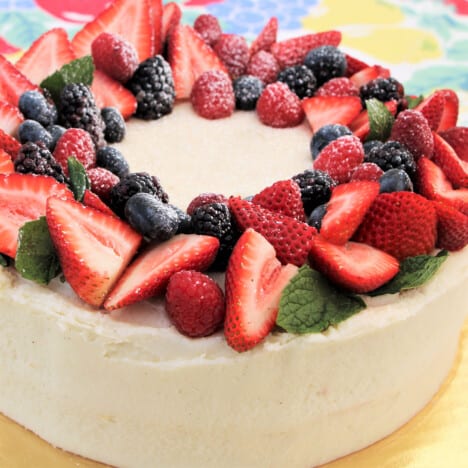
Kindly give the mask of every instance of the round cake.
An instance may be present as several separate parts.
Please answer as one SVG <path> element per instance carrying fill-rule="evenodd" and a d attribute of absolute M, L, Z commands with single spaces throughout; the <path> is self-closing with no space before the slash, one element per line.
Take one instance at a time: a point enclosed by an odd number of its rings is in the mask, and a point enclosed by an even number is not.
<path fill-rule="evenodd" d="M 409 108 L 407 96 L 371 99 L 384 93 L 401 93 L 400 84 L 382 69 L 347 57 L 349 81 L 360 91 L 336 97 L 330 76 L 307 96 L 292 78 L 262 86 L 256 111 L 226 109 L 226 94 L 209 94 L 238 73 L 221 46 L 188 46 L 187 40 L 202 41 L 203 34 L 176 23 L 167 37 L 168 63 L 159 54 L 142 79 L 141 64 L 126 86 L 134 93 L 136 115 L 125 122 L 125 137 L 112 146 L 124 156 L 133 173 L 149 173 L 158 191 L 139 198 L 157 198 L 151 217 L 128 205 L 146 191 L 140 188 L 127 198 L 124 212 L 115 204 L 116 188 L 125 178 L 88 159 L 89 151 L 80 152 L 79 145 L 103 146 L 102 137 L 111 140 L 108 123 L 101 133 L 77 123 L 59 137 L 50 159 L 45 146 L 27 138 L 23 120 L 18 134 L 21 144 L 1 135 L 0 146 L 13 164 L 0 174 L 0 225 L 2 229 L 0 283 L 1 412 L 56 447 L 110 465 L 120 467 L 292 467 L 302 468 L 323 464 L 373 444 L 402 426 L 431 401 L 453 366 L 465 317 L 468 280 L 468 172 L 462 149 L 466 136 L 465 127 L 457 127 L 454 92 L 442 89 Z M 173 299 L 184 309 L 186 282 L 170 296 L 173 278 L 192 269 L 204 271 L 221 293 L 224 314 L 210 330 L 191 335 L 175 317 Z M 225 236 L 197 229 L 194 212 L 214 206 L 233 218 L 228 247 Z M 327 199 L 307 208 L 304 178 L 314 171 L 333 181 Z M 97 18 L 114 34 L 124 12 L 138 16 L 129 0 L 118 0 Z M 136 88 L 155 74 L 165 90 L 156 107 Z M 305 39 L 269 43 L 278 62 L 291 59 Z M 44 222 L 49 244 L 35 231 L 30 242 L 24 222 Z M 313 46 L 334 48 L 335 31 L 314 35 Z M 185 97 L 187 76 L 180 73 L 186 46 L 189 51 L 192 91 Z M 373 162 L 395 150 L 404 163 L 390 168 Z M 89 24 L 73 39 L 74 53 L 83 55 L 83 33 L 99 35 Z M 78 129 L 88 135 L 71 149 L 63 142 Z M 156 223 L 169 210 L 168 220 L 178 219 L 170 234 Z M 88 88 L 79 80 L 65 84 L 82 98 Z M 265 44 L 271 21 L 248 52 Z M 190 209 L 195 197 L 223 196 Z M 16 65 L 23 73 L 39 45 Z M 99 69 L 94 76 L 98 84 L 114 82 Z M 379 148 L 364 152 L 366 140 L 380 140 Z M 213 212 L 198 214 L 213 230 Z M 62 90 L 57 112 L 65 114 L 65 95 Z M 209 70 L 197 69 L 208 60 L 199 50 L 211 54 Z M 97 101 L 107 102 L 101 88 L 94 88 Z M 56 86 L 41 80 L 36 83 L 53 93 Z M 382 117 L 388 130 L 375 129 Z M 84 168 L 91 186 L 81 182 Z M 166 91 L 168 75 L 175 89 Z M 95 62 L 100 64 L 99 53 L 92 49 Z M 172 91 L 177 99 L 167 108 Z M 385 80 L 372 90 L 372 81 Z M 189 325 L 201 326 L 198 316 Z M 38 156 L 49 159 L 40 166 Z M 15 133 L 5 126 L 2 134 Z"/>

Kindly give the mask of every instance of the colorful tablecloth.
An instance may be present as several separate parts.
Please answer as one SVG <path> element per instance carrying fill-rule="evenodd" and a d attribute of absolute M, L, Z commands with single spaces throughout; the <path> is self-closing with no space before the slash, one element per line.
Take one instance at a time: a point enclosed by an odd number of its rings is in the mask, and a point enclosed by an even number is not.
<path fill-rule="evenodd" d="M 307 32 L 339 28 L 343 33 L 343 48 L 369 63 L 377 63 L 390 67 L 395 77 L 402 81 L 408 94 L 427 94 L 434 89 L 448 87 L 457 91 L 461 101 L 461 125 L 468 125 L 468 0 L 462 0 L 275 0 L 190 0 L 177 2 L 183 7 L 183 22 L 191 23 L 201 13 L 208 12 L 218 16 L 225 32 L 239 33 L 252 40 L 270 17 L 275 15 L 279 20 L 281 37 L 295 36 Z M 331 468 L 372 467 L 393 468 L 468 468 L 468 324 L 466 322 L 457 362 L 444 386 L 428 407 L 396 433 L 369 448 L 328 465 Z M 39 35 L 52 27 L 62 26 L 72 35 L 103 8 L 110 0 L 0 0 L 0 54 L 6 54 L 14 60 Z M 55 449 L 0 415 L 0 467 L 9 468 L 92 468 L 101 466 Z"/>

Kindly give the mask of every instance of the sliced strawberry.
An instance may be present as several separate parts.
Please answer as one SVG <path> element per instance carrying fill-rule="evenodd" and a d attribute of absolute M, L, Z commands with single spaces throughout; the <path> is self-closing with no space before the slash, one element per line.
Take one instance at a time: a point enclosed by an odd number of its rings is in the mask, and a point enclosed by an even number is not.
<path fill-rule="evenodd" d="M 332 30 L 309 34 L 293 38 L 288 39 L 272 44 L 270 50 L 277 60 L 281 68 L 284 68 L 300 64 L 304 61 L 305 57 L 310 50 L 317 47 L 325 45 L 331 45 L 336 47 L 340 44 L 342 35 L 339 31 Z"/>
<path fill-rule="evenodd" d="M 277 42 L 278 23 L 278 19 L 275 17 L 271 17 L 267 23 L 256 38 L 250 45 L 250 56 L 254 55 L 257 51 L 264 50 L 269 52 L 273 44 Z"/>
<path fill-rule="evenodd" d="M 24 92 L 31 90 L 38 90 L 37 86 L 30 82 L 28 78 L 21 73 L 17 68 L 1 55 L 0 56 L 0 101 L 8 102 L 14 106 L 18 106 L 19 98 Z"/>
<path fill-rule="evenodd" d="M 12 174 L 0 174 L 0 252 L 6 255 L 14 258 L 16 254 L 18 233 L 20 228 L 27 222 L 37 219 L 46 214 L 46 201 L 50 196 L 54 196 L 71 199 L 73 195 L 64 184 L 60 184 L 51 177 L 28 174 L 10 173 Z"/>
<path fill-rule="evenodd" d="M 360 98 L 356 96 L 314 96 L 302 100 L 302 105 L 308 121 L 313 131 L 315 132 L 324 125 L 331 124 L 335 124 L 348 125 L 361 113 L 362 107 Z"/>
<path fill-rule="evenodd" d="M 174 82 L 176 98 L 179 99 L 189 99 L 193 85 L 195 81 L 194 74 L 192 69 L 191 58 L 185 26 L 178 24 L 173 27 L 170 33 L 168 40 L 168 58 L 172 71 Z"/>
<path fill-rule="evenodd" d="M 360 71 L 364 69 L 369 67 L 369 65 L 359 59 L 348 54 L 345 54 L 347 63 L 346 74 L 348 78 Z"/>
<path fill-rule="evenodd" d="M 16 64 L 17 68 L 34 83 L 39 84 L 44 79 L 66 64 L 74 60 L 75 55 L 68 38 L 67 32 L 62 28 L 53 28 L 42 35 L 32 43 L 30 47 L 19 60 Z"/>
<path fill-rule="evenodd" d="M 352 82 L 359 88 L 364 85 L 373 80 L 379 78 L 390 78 L 390 70 L 379 65 L 374 65 L 363 69 L 355 73 L 349 77 Z"/>
<path fill-rule="evenodd" d="M 18 127 L 24 120 L 23 116 L 17 107 L 5 102 L 0 101 L 0 128 L 4 130 L 7 133 L 12 136 L 16 135 Z"/>
<path fill-rule="evenodd" d="M 468 163 L 468 127 L 453 127 L 449 129 L 439 133 L 442 138 L 453 148 L 459 158 L 464 161 Z"/>
<path fill-rule="evenodd" d="M 163 292 L 171 276 L 175 273 L 182 270 L 193 270 L 202 271 L 208 268 L 216 256 L 219 246 L 219 241 L 216 237 L 192 234 L 180 234 L 167 241 L 154 245 L 138 256 L 125 272 L 103 305 L 107 311 L 119 308 L 150 298 Z"/>
<path fill-rule="evenodd" d="M 299 221 L 305 221 L 305 215 L 301 195 L 301 191 L 298 184 L 291 179 L 279 181 L 261 191 L 252 198 L 252 203 L 259 205 L 272 211 L 277 212 L 289 217 L 297 219 Z"/>
<path fill-rule="evenodd" d="M 107 215 L 117 217 L 117 215 L 102 201 L 100 197 L 91 191 L 86 189 L 84 193 L 83 199 L 82 201 L 85 206 L 92 208 L 102 212 Z"/>
<path fill-rule="evenodd" d="M 437 247 L 451 251 L 455 251 L 460 250 L 468 244 L 468 216 L 459 211 L 451 205 L 441 202 L 434 202 L 434 206 L 436 210 L 438 219 L 437 228 Z"/>
<path fill-rule="evenodd" d="M 433 135 L 434 147 L 433 160 L 443 171 L 452 184 L 454 188 L 468 188 L 468 162 L 462 160 L 458 156 L 454 149 L 440 136 L 434 132 Z"/>
<path fill-rule="evenodd" d="M 169 2 L 164 4 L 162 18 L 162 45 L 166 41 L 171 33 L 172 29 L 177 26 L 180 22 L 182 16 L 182 12 L 178 4 L 174 2 Z"/>
<path fill-rule="evenodd" d="M 152 55 L 162 54 L 163 49 L 163 33 L 162 29 L 163 19 L 163 7 L 162 0 L 151 0 L 152 26 L 153 24 L 153 51 Z"/>
<path fill-rule="evenodd" d="M 120 35 L 133 44 L 137 52 L 140 63 L 141 62 L 153 55 L 153 27 L 150 0 L 115 0 L 93 20 L 85 25 L 74 37 L 72 41 L 72 47 L 78 57 L 80 57 L 91 54 L 91 44 L 98 35 L 103 32 L 108 32 Z"/>
<path fill-rule="evenodd" d="M 439 125 L 437 129 L 438 132 L 446 130 L 456 126 L 458 118 L 459 112 L 459 100 L 457 94 L 452 90 L 448 89 L 444 89 L 439 91 L 445 99 L 444 109 Z"/>
<path fill-rule="evenodd" d="M 450 190 L 440 193 L 435 196 L 435 199 L 451 205 L 466 215 L 468 215 L 468 189 L 458 189 L 456 190 Z"/>
<path fill-rule="evenodd" d="M 362 221 L 369 208 L 379 193 L 380 186 L 378 182 L 370 181 L 356 181 L 336 186 L 333 190 L 331 198 L 327 205 L 326 213 L 322 219 L 320 231 L 321 236 L 330 242 L 337 244 L 345 244 L 352 236 Z"/>
<path fill-rule="evenodd" d="M 370 124 L 368 115 L 368 111 L 364 109 L 360 113 L 348 126 L 355 136 L 361 139 L 361 141 L 364 141 L 368 135 L 370 131 Z M 397 102 L 393 100 L 384 103 L 387 108 L 391 113 L 392 115 L 396 115 L 397 109 Z"/>
<path fill-rule="evenodd" d="M 336 245 L 326 241 L 320 234 L 313 239 L 309 258 L 312 266 L 341 287 L 356 293 L 364 293 L 369 292 L 383 285 L 393 278 L 399 272 L 399 263 L 397 259 L 383 251 L 362 243 L 348 242 L 343 245 Z"/>
<path fill-rule="evenodd" d="M 13 160 L 16 158 L 17 154 L 21 147 L 20 142 L 11 136 L 6 133 L 0 128 L 0 148 L 9 154 Z"/>
<path fill-rule="evenodd" d="M 278 258 L 284 265 L 289 263 L 300 266 L 306 262 L 310 244 L 312 238 L 316 233 L 315 228 L 297 220 L 272 211 L 236 197 L 231 197 L 229 201 L 229 206 L 232 214 L 237 224 L 241 230 L 252 228 L 266 238 L 274 247 Z"/>
<path fill-rule="evenodd" d="M 444 112 L 445 100 L 444 94 L 440 91 L 436 91 L 427 97 L 419 104 L 414 109 L 421 112 L 425 116 L 432 131 L 437 131 L 441 121 L 442 116 Z"/>
<path fill-rule="evenodd" d="M 14 172 L 14 164 L 13 164 L 11 156 L 6 152 L 2 149 L 0 147 L 0 174 L 6 174 Z"/>
<path fill-rule="evenodd" d="M 141 242 L 142 237 L 123 221 L 113 216 L 109 216 L 97 210 L 89 208 L 74 200 L 64 200 L 54 197 L 50 197 L 47 202 L 46 218 L 52 240 L 57 251 L 64 276 L 77 295 L 85 302 L 96 307 L 100 307 L 108 293 L 134 255 Z"/>
<path fill-rule="evenodd" d="M 263 236 L 252 229 L 247 229 L 242 235 L 234 248 L 227 268 L 225 281 L 226 299 L 226 313 L 224 333 L 228 344 L 238 352 L 243 352 L 253 348 L 265 338 L 275 325 L 282 291 L 297 272 L 297 267 L 289 264 L 283 267 L 276 257 L 274 248 Z"/>
<path fill-rule="evenodd" d="M 116 107 L 122 115 L 124 119 L 128 119 L 135 113 L 137 106 L 137 102 L 135 96 L 126 88 L 99 70 L 95 70 L 93 82 L 91 88 L 97 104 L 100 108 L 107 107 Z"/>

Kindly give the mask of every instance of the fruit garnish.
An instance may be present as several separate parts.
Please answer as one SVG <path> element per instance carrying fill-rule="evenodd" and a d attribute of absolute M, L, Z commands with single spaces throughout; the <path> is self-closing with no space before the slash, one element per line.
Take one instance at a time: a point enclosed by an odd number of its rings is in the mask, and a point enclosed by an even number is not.
<path fill-rule="evenodd" d="M 346 73 L 346 77 L 350 77 L 360 71 L 364 69 L 369 67 L 369 65 L 361 60 L 355 57 L 348 54 L 345 54 L 347 64 Z"/>
<path fill-rule="evenodd" d="M 13 172 L 14 172 L 14 167 L 11 156 L 5 151 L 4 150 L 0 148 L 0 174 L 7 174 Z"/>
<path fill-rule="evenodd" d="M 246 72 L 247 74 L 258 78 L 266 85 L 275 82 L 278 75 L 280 71 L 280 67 L 275 57 L 269 52 L 261 50 L 252 55 L 248 63 Z"/>
<path fill-rule="evenodd" d="M 0 148 L 10 155 L 13 160 L 15 159 L 21 147 L 21 145 L 19 141 L 6 133 L 0 128 Z"/>
<path fill-rule="evenodd" d="M 3 131 L 12 136 L 16 135 L 19 126 L 24 120 L 23 116 L 17 107 L 5 102 L 0 101 L 0 126 Z"/>
<path fill-rule="evenodd" d="M 395 120 L 391 111 L 384 103 L 374 98 L 372 98 L 365 101 L 366 108 L 368 113 L 367 115 L 369 120 L 369 132 L 366 136 L 366 140 L 376 140 L 383 141 L 387 140 L 391 133 Z"/>
<path fill-rule="evenodd" d="M 193 26 L 195 30 L 203 39 L 209 46 L 213 47 L 216 43 L 222 34 L 222 30 L 219 22 L 216 16 L 209 14 L 200 14 L 195 20 Z"/>
<path fill-rule="evenodd" d="M 252 348 L 260 342 L 269 334 L 275 323 L 282 291 L 297 271 L 297 267 L 289 264 L 283 267 L 276 257 L 274 248 L 262 235 L 252 229 L 247 229 L 240 238 L 233 251 L 226 272 L 225 284 L 226 298 L 226 313 L 224 333 L 228 344 L 238 352 L 243 352 Z"/>
<path fill-rule="evenodd" d="M 186 211 L 191 216 L 196 209 L 201 206 L 214 203 L 227 203 L 228 199 L 224 195 L 215 193 L 202 193 L 195 197 L 189 204 Z"/>
<path fill-rule="evenodd" d="M 444 95 L 441 91 L 437 91 L 426 97 L 413 109 L 422 113 L 426 119 L 432 131 L 437 131 L 441 121 L 444 111 L 445 103 L 445 99 Z"/>
<path fill-rule="evenodd" d="M 168 37 L 171 33 L 172 29 L 176 27 L 180 22 L 182 16 L 182 12 L 178 4 L 174 2 L 169 2 L 164 4 L 163 8 L 162 21 L 162 45 L 167 41 Z"/>
<path fill-rule="evenodd" d="M 108 215 L 112 216 L 117 217 L 115 213 L 99 198 L 99 196 L 92 192 L 88 189 L 85 189 L 83 195 L 82 202 L 84 205 L 102 212 Z"/>
<path fill-rule="evenodd" d="M 439 133 L 439 134 L 453 149 L 461 160 L 468 162 L 468 127 L 453 127 L 449 129 Z"/>
<path fill-rule="evenodd" d="M 152 24 L 153 47 L 152 55 L 162 54 L 163 50 L 163 33 L 162 29 L 163 19 L 163 4 L 162 0 L 150 0 L 150 5 L 152 20 L 151 19 Z"/>
<path fill-rule="evenodd" d="M 180 234 L 164 242 L 149 247 L 137 257 L 124 273 L 105 301 L 104 307 L 107 311 L 119 308 L 150 298 L 163 292 L 171 276 L 175 273 L 182 270 L 193 270 L 202 271 L 208 269 L 215 257 L 220 243 L 215 237 L 192 234 Z"/>
<path fill-rule="evenodd" d="M 61 136 L 57 143 L 53 154 L 56 160 L 62 167 L 65 174 L 68 175 L 68 158 L 73 157 L 77 159 L 84 167 L 86 169 L 96 166 L 96 153 L 94 144 L 89 133 L 82 129 L 74 128 L 70 128 Z"/>
<path fill-rule="evenodd" d="M 232 80 L 235 79 L 244 74 L 250 57 L 249 47 L 244 37 L 236 34 L 229 34 L 223 33 L 216 42 L 213 49 L 226 67 Z"/>
<path fill-rule="evenodd" d="M 0 55 L 0 100 L 8 103 L 14 106 L 18 106 L 20 96 L 25 92 L 31 90 L 38 90 L 38 87 L 35 85 L 25 76 L 10 62 L 2 55 Z"/>
<path fill-rule="evenodd" d="M 255 39 L 252 42 L 250 46 L 250 55 L 252 56 L 259 51 L 262 50 L 269 52 L 273 44 L 276 43 L 278 30 L 278 19 L 275 17 L 271 17 Z"/>
<path fill-rule="evenodd" d="M 359 96 L 359 90 L 355 84 L 347 77 L 335 77 L 326 82 L 316 90 L 315 96 Z"/>
<path fill-rule="evenodd" d="M 460 250 L 468 244 L 468 216 L 464 214 L 452 206 L 442 202 L 434 201 L 433 203 L 437 213 L 437 240 L 436 247 L 450 251 L 455 251 Z"/>
<path fill-rule="evenodd" d="M 352 131 L 354 135 L 361 139 L 362 142 L 369 138 L 369 136 L 371 125 L 370 121 L 369 112 L 367 109 L 363 109 L 358 115 L 349 125 L 350 130 Z M 384 103 L 385 107 L 386 107 L 392 116 L 396 115 L 397 111 L 397 103 L 393 100 Z"/>
<path fill-rule="evenodd" d="M 457 94 L 453 90 L 449 89 L 443 89 L 438 91 L 444 97 L 444 105 L 443 112 L 436 132 L 441 132 L 456 126 L 458 118 L 459 112 L 459 100 Z"/>
<path fill-rule="evenodd" d="M 366 180 L 371 181 L 379 181 L 380 177 L 385 173 L 377 164 L 370 162 L 364 162 L 353 169 L 350 181 Z"/>
<path fill-rule="evenodd" d="M 379 65 L 373 65 L 362 69 L 357 72 L 349 77 L 352 82 L 359 88 L 373 80 L 380 78 L 390 78 L 390 70 Z"/>
<path fill-rule="evenodd" d="M 95 307 L 101 307 L 108 293 L 125 269 L 137 250 L 142 239 L 129 225 L 115 217 L 107 215 L 100 211 L 89 208 L 73 200 L 64 200 L 51 196 L 47 201 L 46 218 L 52 240 L 58 254 L 64 277 L 78 296 L 87 303 Z"/>
<path fill-rule="evenodd" d="M 110 197 L 110 193 L 112 189 L 120 180 L 117 176 L 108 170 L 104 168 L 100 167 L 93 167 L 87 170 L 87 174 L 90 182 L 91 191 L 97 195 L 103 200 L 109 201 Z"/>

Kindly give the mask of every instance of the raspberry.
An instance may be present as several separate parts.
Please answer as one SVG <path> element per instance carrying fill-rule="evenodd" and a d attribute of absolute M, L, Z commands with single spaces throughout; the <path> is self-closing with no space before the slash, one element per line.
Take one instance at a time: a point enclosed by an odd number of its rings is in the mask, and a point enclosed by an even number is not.
<path fill-rule="evenodd" d="M 91 189 L 92 192 L 99 196 L 102 200 L 106 201 L 110 200 L 110 193 L 113 187 L 118 183 L 120 179 L 114 174 L 108 170 L 100 167 L 96 167 L 94 168 L 90 168 L 87 172 L 88 177 L 90 181 Z"/>
<path fill-rule="evenodd" d="M 358 165 L 352 172 L 351 181 L 362 180 L 379 181 L 380 177 L 385 173 L 377 164 L 368 162 Z"/>
<path fill-rule="evenodd" d="M 68 177 L 68 165 L 67 161 L 69 157 L 74 157 L 83 165 L 86 170 L 96 165 L 96 153 L 92 138 L 89 133 L 82 129 L 71 128 L 65 131 L 65 132 L 59 139 L 54 150 L 53 154 L 58 163 L 62 166 L 63 171 Z"/>
<path fill-rule="evenodd" d="M 303 120 L 304 114 L 299 97 L 293 92 L 289 88 L 285 83 L 277 82 L 268 85 L 264 90 L 257 102 L 257 114 L 262 123 L 271 127 L 280 128 L 293 127 L 299 125 Z"/>
<path fill-rule="evenodd" d="M 228 75 L 221 71 L 213 70 L 205 72 L 195 81 L 191 94 L 191 101 L 194 109 L 197 114 L 207 119 L 216 119 L 228 117 L 232 114 L 235 108 L 235 97 L 231 81 Z"/>
<path fill-rule="evenodd" d="M 103 32 L 95 38 L 91 45 L 92 56 L 96 68 L 101 70 L 108 75 L 118 81 L 124 83 L 130 79 L 138 66 L 138 56 L 134 46 L 123 38 L 115 34 Z"/>
<path fill-rule="evenodd" d="M 187 214 L 192 215 L 196 208 L 205 205 L 215 203 L 225 203 L 229 200 L 222 194 L 210 193 L 202 193 L 194 198 L 190 203 L 187 208 Z"/>
<path fill-rule="evenodd" d="M 218 20 L 214 15 L 208 14 L 200 14 L 196 19 L 194 23 L 194 28 L 201 36 L 205 42 L 209 45 L 213 47 L 218 40 L 222 33 L 222 29 Z"/>
<path fill-rule="evenodd" d="M 214 47 L 214 50 L 218 56 L 226 66 L 232 79 L 234 79 L 244 74 L 250 57 L 248 45 L 244 37 L 234 34 L 222 34 L 217 41 Z"/>
<path fill-rule="evenodd" d="M 166 292 L 166 308 L 169 316 L 177 329 L 183 334 L 190 337 L 201 337 L 213 334 L 223 324 L 225 313 L 225 306 L 224 295 L 221 289 L 214 280 L 202 273 L 191 270 L 183 270 L 172 275 L 169 281 Z"/>
<path fill-rule="evenodd" d="M 273 83 L 276 79 L 280 71 L 280 67 L 275 57 L 271 53 L 261 50 L 253 54 L 248 63 L 246 73 L 250 75 L 254 76 L 260 79 L 264 84 L 268 84 Z"/>
<path fill-rule="evenodd" d="M 325 83 L 316 91 L 315 96 L 359 96 L 359 89 L 349 78 L 345 77 L 338 77 L 331 79 Z"/>

